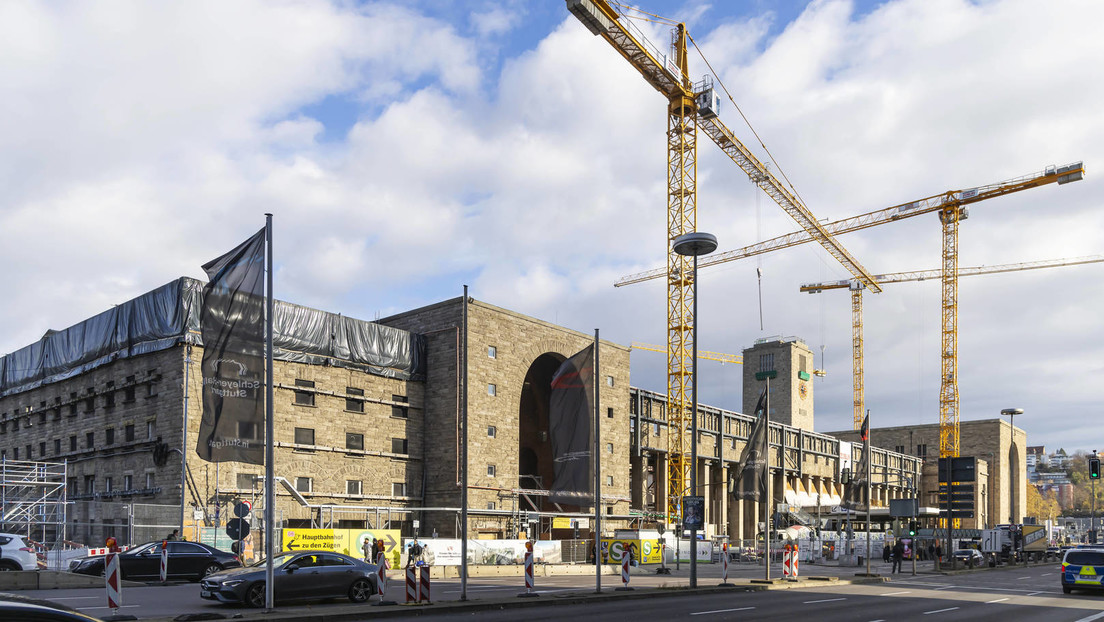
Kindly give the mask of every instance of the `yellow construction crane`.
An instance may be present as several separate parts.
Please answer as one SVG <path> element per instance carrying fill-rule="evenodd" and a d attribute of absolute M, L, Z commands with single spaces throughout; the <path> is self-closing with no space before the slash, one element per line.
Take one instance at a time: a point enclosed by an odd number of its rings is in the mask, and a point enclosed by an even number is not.
<path fill-rule="evenodd" d="M 939 273 L 943 283 L 942 300 L 940 422 L 940 453 L 942 457 L 959 455 L 958 420 L 959 402 L 957 384 L 957 269 L 958 223 L 966 218 L 968 205 L 986 200 L 1052 184 L 1063 184 L 1084 179 L 1084 167 L 1082 161 L 1061 166 L 1048 166 L 1044 170 L 1004 181 L 962 190 L 953 190 L 918 200 L 828 223 L 823 228 L 834 236 L 934 212 L 938 212 L 943 228 L 943 268 Z M 854 367 L 854 425 L 857 430 L 863 418 L 863 369 L 862 292 L 865 284 L 854 279 L 852 287 L 853 360 L 858 362 Z M 746 247 L 700 258 L 699 268 L 732 261 L 810 242 L 812 238 L 805 231 L 796 231 Z M 641 282 L 662 276 L 662 271 L 652 270 L 623 277 L 615 286 L 621 286 Z"/>
<path fill-rule="evenodd" d="M 714 361 L 722 363 L 742 364 L 743 360 L 742 356 L 733 354 L 709 351 L 704 351 L 699 349 L 697 354 L 699 359 Z M 662 346 L 637 342 L 633 341 L 631 345 L 631 349 L 637 349 L 651 351 L 661 353 L 666 353 L 667 349 Z"/>
<path fill-rule="evenodd" d="M 668 191 L 667 242 L 667 295 L 668 441 L 668 514 L 672 520 L 681 521 L 682 498 L 688 493 L 690 465 L 687 438 L 690 421 L 687 396 L 692 374 L 690 359 L 692 344 L 694 279 L 689 258 L 674 252 L 673 241 L 679 236 L 696 230 L 696 186 L 697 130 L 699 126 L 747 175 L 788 213 L 810 237 L 818 242 L 852 274 L 874 292 L 881 291 L 869 272 L 828 233 L 795 194 L 786 189 L 716 116 L 719 101 L 708 78 L 694 85 L 688 76 L 687 35 L 685 24 L 662 20 L 675 28 L 671 55 L 664 54 L 630 21 L 630 17 L 606 0 L 566 0 L 567 8 L 595 35 L 603 38 L 634 67 L 649 84 L 667 98 L 667 183 Z"/>
<path fill-rule="evenodd" d="M 800 291 L 811 293 L 818 293 L 829 290 L 848 289 L 852 292 L 853 362 L 853 413 L 854 429 L 859 429 L 864 411 L 864 395 L 863 324 L 861 299 L 862 289 L 854 279 L 805 284 L 800 287 Z M 1046 260 L 999 265 L 958 268 L 958 277 L 1003 273 L 1098 263 L 1104 262 L 1104 255 L 1093 255 L 1073 258 Z M 883 284 L 930 280 L 943 278 L 943 269 L 933 269 L 876 275 L 876 279 Z M 958 438 L 957 420 L 952 423 L 956 428 L 949 434 L 944 434 L 941 426 L 941 454 L 943 450 L 942 440 L 946 437 Z M 957 370 L 957 352 L 952 352 L 956 361 L 955 367 Z"/>

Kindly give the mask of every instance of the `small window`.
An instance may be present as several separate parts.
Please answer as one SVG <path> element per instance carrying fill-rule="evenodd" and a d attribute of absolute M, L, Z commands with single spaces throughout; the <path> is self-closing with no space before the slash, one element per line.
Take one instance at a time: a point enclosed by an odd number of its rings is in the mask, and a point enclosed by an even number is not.
<path fill-rule="evenodd" d="M 494 502 L 487 502 L 486 507 L 487 510 L 495 510 L 496 508 L 496 503 Z"/>
<path fill-rule="evenodd" d="M 612 387 L 614 386 L 614 378 L 611 374 L 606 377 L 606 382 L 607 386 Z"/>
<path fill-rule="evenodd" d="M 403 497 L 407 496 L 407 489 L 405 483 L 397 482 L 393 482 L 392 487 L 392 496 L 397 497 Z"/>
<path fill-rule="evenodd" d="M 497 350 L 495 346 L 488 346 L 488 357 L 494 360 L 497 356 Z"/>
<path fill-rule="evenodd" d="M 614 447 L 612 443 L 607 443 L 607 453 L 612 454 L 614 451 Z"/>
<path fill-rule="evenodd" d="M 28 443 L 25 447 L 26 451 L 26 459 L 31 460 L 33 457 L 32 445 Z"/>
<path fill-rule="evenodd" d="M 315 406 L 315 394 L 311 391 L 306 391 L 296 390 L 295 393 L 294 404 L 306 406 Z M 295 379 L 295 386 L 307 389 L 314 389 L 315 385 L 314 381 L 299 379 Z"/>
<path fill-rule="evenodd" d="M 653 424 L 653 428 L 654 436 L 660 436 L 660 426 L 658 423 L 654 423 L 656 424 Z"/>
<path fill-rule="evenodd" d="M 47 443 L 44 441 L 39 443 L 39 453 L 41 457 L 45 457 L 47 454 L 47 449 L 46 451 Z"/>
<path fill-rule="evenodd" d="M 135 402 L 135 386 L 129 386 L 124 389 L 124 403 Z"/>
<path fill-rule="evenodd" d="M 312 478 L 308 477 L 296 477 L 295 486 L 297 491 L 303 493 L 303 492 L 308 493 L 312 492 L 312 487 L 313 483 Z"/>
<path fill-rule="evenodd" d="M 114 444 L 114 435 L 115 431 L 114 428 L 107 428 L 105 431 L 105 445 L 110 445 Z"/>
<path fill-rule="evenodd" d="M 86 435 L 86 449 L 94 449 L 94 432 L 87 432 Z"/>
<path fill-rule="evenodd" d="M 922 458 L 927 456 L 927 444 L 917 444 L 917 456 L 922 457 Z"/>
<path fill-rule="evenodd" d="M 403 438 L 391 438 L 391 444 L 392 442 L 391 449 L 392 453 L 401 454 L 407 454 L 407 439 Z"/>
<path fill-rule="evenodd" d="M 614 479 L 612 475 L 606 477 L 606 485 L 609 486 L 613 486 L 614 484 Z"/>
<path fill-rule="evenodd" d="M 74 435 L 69 437 L 70 445 L 69 451 L 73 452 L 77 451 L 77 436 Z"/>
<path fill-rule="evenodd" d="M 395 404 L 397 405 L 392 405 L 392 416 L 400 418 L 408 418 L 409 414 L 408 410 L 408 406 Z M 405 396 L 392 394 L 392 401 L 401 404 L 407 404 L 409 399 Z"/>
<path fill-rule="evenodd" d="M 487 391 L 489 396 L 496 396 L 497 392 L 497 388 L 495 384 L 489 383 L 487 386 Z"/>
<path fill-rule="evenodd" d="M 607 418 L 614 418 L 614 408 L 610 407 L 608 408 L 607 409 Z"/>
<path fill-rule="evenodd" d="M 126 442 L 133 442 L 135 439 L 135 428 L 134 424 L 127 424 L 124 429 L 125 439 Z"/>
<path fill-rule="evenodd" d="M 345 410 L 359 413 L 363 413 L 365 409 L 363 397 L 364 393 L 363 389 L 351 387 L 346 387 L 346 401 Z"/>
<path fill-rule="evenodd" d="M 128 474 L 123 476 L 123 490 L 133 490 L 133 476 Z"/>
<path fill-rule="evenodd" d="M 346 494 L 351 495 L 362 495 L 362 481 L 358 480 L 346 480 Z"/>
<path fill-rule="evenodd" d="M 236 486 L 238 489 L 251 490 L 254 488 L 255 475 L 250 473 L 238 473 L 236 476 Z"/>
<path fill-rule="evenodd" d="M 147 440 L 150 440 L 154 438 L 154 421 L 147 421 Z"/>
<path fill-rule="evenodd" d="M 155 480 L 154 473 L 150 472 L 145 474 L 145 488 L 150 489 L 154 488 Z"/>
<path fill-rule="evenodd" d="M 496 469 L 495 465 L 488 465 L 487 468 L 487 475 L 490 477 L 495 477 L 496 475 Z"/>
<path fill-rule="evenodd" d="M 113 489 L 113 477 L 107 476 L 105 479 L 104 492 L 111 492 Z"/>
<path fill-rule="evenodd" d="M 59 456 L 62 452 L 62 448 L 61 439 L 54 439 L 54 454 Z"/>
<path fill-rule="evenodd" d="M 606 506 L 606 514 L 611 516 L 614 512 L 614 507 L 612 506 Z"/>
<path fill-rule="evenodd" d="M 364 448 L 364 435 L 361 433 L 350 433 L 346 432 L 346 449 L 362 451 Z"/>
<path fill-rule="evenodd" d="M 104 404 L 105 408 L 109 409 L 115 407 L 115 395 L 113 391 L 110 391 L 104 395 Z"/>
<path fill-rule="evenodd" d="M 294 430 L 294 442 L 299 445 L 315 445 L 315 430 L 308 428 L 300 428 L 296 427 Z"/>
<path fill-rule="evenodd" d="M 77 415 L 78 408 L 78 404 L 75 402 L 68 404 L 68 416 L 72 417 Z"/>
<path fill-rule="evenodd" d="M 95 475 L 84 475 L 84 488 L 85 494 L 94 494 L 96 490 L 95 487 Z"/>
<path fill-rule="evenodd" d="M 497 433 L 496 426 L 488 426 L 487 431 L 487 436 L 493 438 L 495 438 Z"/>
<path fill-rule="evenodd" d="M 19 448 L 14 446 L 13 451 L 13 456 L 15 460 L 19 460 L 20 456 L 19 455 Z"/>

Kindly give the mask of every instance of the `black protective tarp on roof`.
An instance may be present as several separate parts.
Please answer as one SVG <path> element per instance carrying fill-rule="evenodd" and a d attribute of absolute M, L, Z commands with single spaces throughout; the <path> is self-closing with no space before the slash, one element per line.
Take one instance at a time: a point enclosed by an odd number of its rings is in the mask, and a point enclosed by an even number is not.
<path fill-rule="evenodd" d="M 0 396 L 21 392 L 77 375 L 116 360 L 166 349 L 183 342 L 202 346 L 199 323 L 203 284 L 194 279 L 181 278 L 61 331 L 50 331 L 41 340 L 0 358 Z M 426 337 L 399 329 L 288 303 L 276 301 L 274 315 L 274 359 L 358 369 L 374 374 L 398 379 L 425 381 Z"/>

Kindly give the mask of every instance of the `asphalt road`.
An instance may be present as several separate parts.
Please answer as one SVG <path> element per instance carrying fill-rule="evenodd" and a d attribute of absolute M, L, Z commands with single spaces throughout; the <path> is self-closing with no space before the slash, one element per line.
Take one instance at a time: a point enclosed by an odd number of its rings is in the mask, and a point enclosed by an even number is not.
<path fill-rule="evenodd" d="M 799 619 L 867 621 L 924 619 L 955 620 L 1046 620 L 1086 622 L 1104 618 L 1104 594 L 1061 594 L 1056 562 L 1025 568 L 984 569 L 957 575 L 932 574 L 931 563 L 919 564 L 920 575 L 912 576 L 908 564 L 902 574 L 888 575 L 889 565 L 878 563 L 871 567 L 874 572 L 885 574 L 889 582 L 861 585 L 819 584 L 801 589 L 760 592 L 736 591 L 719 594 L 670 595 L 632 600 L 589 600 L 585 605 L 571 604 L 580 595 L 593 595 L 595 584 L 593 575 L 537 577 L 538 600 L 522 614 L 517 609 L 483 610 L 478 615 L 502 620 L 629 619 L 640 616 L 656 620 L 660 616 L 697 620 L 722 619 L 761 620 Z M 172 617 L 186 613 L 219 613 L 228 617 L 238 614 L 252 615 L 258 611 L 200 600 L 197 583 L 124 589 L 122 612 L 143 619 Z M 103 589 L 88 589 L 27 591 L 25 595 L 53 600 L 101 618 L 110 614 Z M 468 582 L 468 600 L 475 603 L 493 601 L 518 602 L 517 594 L 524 591 L 523 578 L 515 577 L 473 578 Z M 669 575 L 656 575 L 642 569 L 632 576 L 630 585 L 638 589 L 688 587 L 689 579 L 686 565 Z M 356 612 L 349 607 L 364 608 L 366 620 L 385 610 L 369 605 L 351 605 L 346 599 L 324 604 L 278 606 L 279 612 Z M 460 582 L 454 579 L 433 581 L 433 600 L 437 603 L 460 600 Z M 852 577 L 864 568 L 804 565 L 802 574 Z M 733 581 L 763 578 L 762 566 L 731 565 L 728 578 Z M 720 566 L 700 565 L 698 587 L 712 587 L 720 583 Z M 615 575 L 602 576 L 604 593 L 613 593 L 622 583 Z M 392 579 L 387 592 L 392 599 L 403 600 L 402 583 Z M 435 614 L 423 609 L 422 618 L 462 617 L 471 613 Z M 774 577 L 781 575 L 779 566 L 771 570 Z"/>

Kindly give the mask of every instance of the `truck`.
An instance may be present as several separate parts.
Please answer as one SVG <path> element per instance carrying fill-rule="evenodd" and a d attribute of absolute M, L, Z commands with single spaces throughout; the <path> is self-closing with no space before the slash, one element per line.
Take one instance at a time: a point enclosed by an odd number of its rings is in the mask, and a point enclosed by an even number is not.
<path fill-rule="evenodd" d="M 981 531 L 981 538 L 980 549 L 982 553 L 986 555 L 990 562 L 1002 561 L 1006 561 L 1014 555 L 1013 546 L 1012 534 L 1010 525 L 999 525 L 993 529 L 985 529 Z"/>

